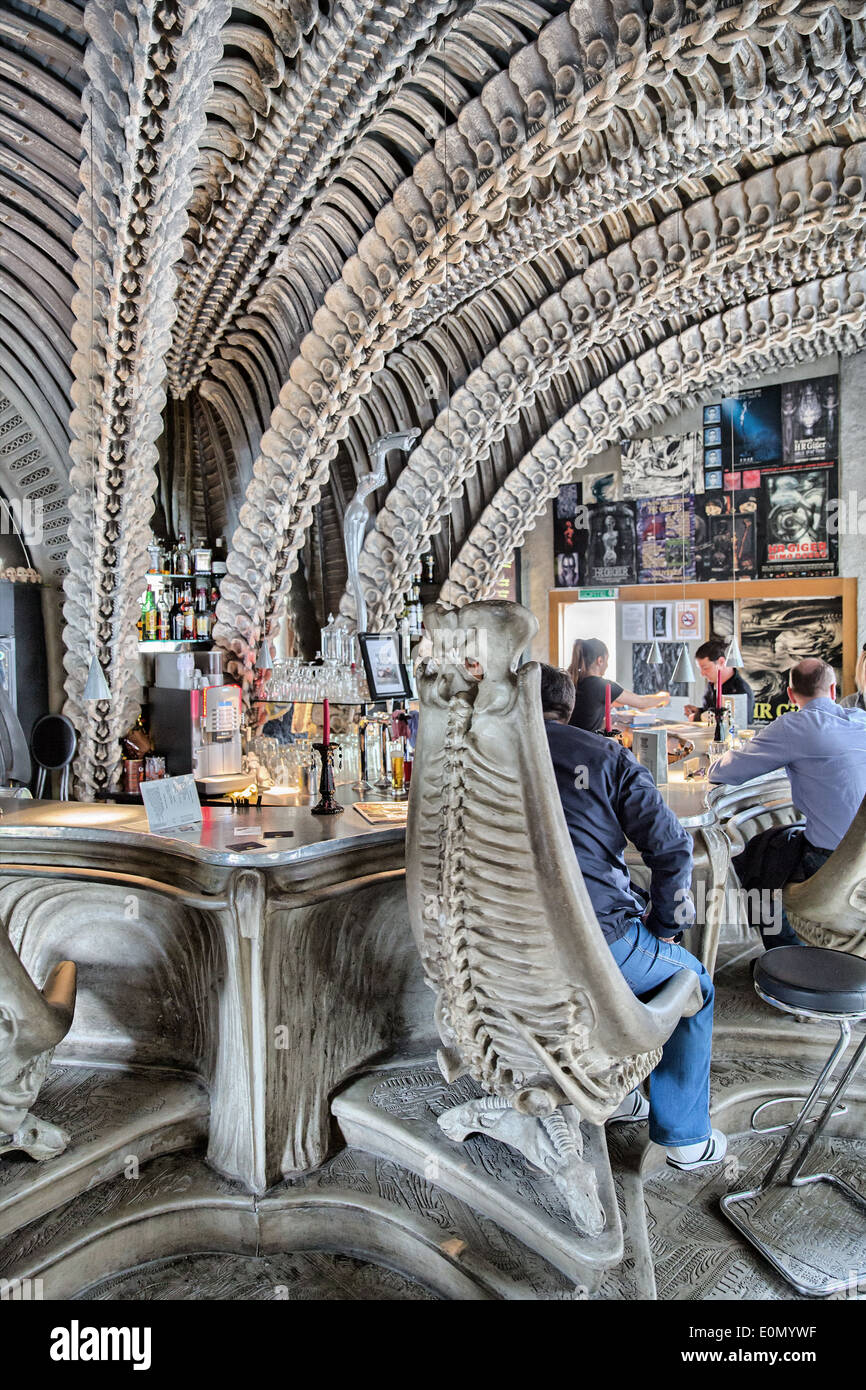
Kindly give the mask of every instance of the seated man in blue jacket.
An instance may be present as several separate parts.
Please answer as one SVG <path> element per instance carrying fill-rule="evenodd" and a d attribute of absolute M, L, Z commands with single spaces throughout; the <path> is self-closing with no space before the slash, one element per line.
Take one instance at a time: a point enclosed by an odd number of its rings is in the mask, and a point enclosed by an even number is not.
<path fill-rule="evenodd" d="M 712 783 L 737 786 L 765 774 L 783 769 L 789 777 L 794 804 L 806 819 L 803 827 L 772 827 L 753 836 L 743 853 L 734 857 L 733 864 L 744 889 L 780 890 L 788 882 L 803 881 L 817 872 L 841 842 L 866 795 L 866 713 L 856 708 L 844 708 L 836 703 L 836 685 L 834 669 L 818 657 L 801 660 L 789 673 L 788 698 L 797 708 L 774 719 L 742 749 L 729 751 L 714 764 L 708 776 Z M 801 944 L 783 912 L 780 926 L 760 927 L 766 945 Z"/>
<path fill-rule="evenodd" d="M 720 1131 L 710 1128 L 709 1085 L 714 987 L 703 965 L 674 941 L 695 914 L 689 897 L 692 861 L 691 839 L 663 801 L 648 770 L 615 740 L 568 725 L 575 699 L 575 686 L 566 671 L 541 665 L 541 696 L 549 746 L 563 809 L 576 856 L 597 917 L 614 959 L 637 997 L 651 993 L 681 968 L 692 969 L 699 977 L 705 1006 L 696 1016 L 682 1019 L 665 1045 L 661 1060 L 649 1079 L 649 1106 L 640 1092 L 632 1092 L 612 1119 L 621 1120 L 649 1119 L 651 1139 L 667 1149 L 669 1165 L 684 1169 L 701 1168 L 724 1158 L 728 1141 Z M 651 873 L 651 904 L 645 920 L 623 857 L 628 840 L 638 849 Z"/>

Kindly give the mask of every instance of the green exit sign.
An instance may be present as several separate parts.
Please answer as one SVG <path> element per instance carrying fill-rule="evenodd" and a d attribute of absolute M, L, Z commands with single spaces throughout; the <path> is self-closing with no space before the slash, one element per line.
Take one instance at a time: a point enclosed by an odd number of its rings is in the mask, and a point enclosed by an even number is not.
<path fill-rule="evenodd" d="M 578 596 L 579 600 L 608 600 L 616 599 L 618 595 L 618 590 L 614 588 L 581 588 L 578 592 Z"/>

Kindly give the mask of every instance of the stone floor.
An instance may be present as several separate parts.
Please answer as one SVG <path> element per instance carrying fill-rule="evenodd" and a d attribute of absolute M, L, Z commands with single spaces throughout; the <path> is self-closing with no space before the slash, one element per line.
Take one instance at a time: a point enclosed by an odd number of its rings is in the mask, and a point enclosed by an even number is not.
<path fill-rule="evenodd" d="M 748 955 L 733 946 L 723 951 L 717 975 L 717 1024 L 713 1079 L 713 1109 L 728 1120 L 729 1153 L 725 1163 L 705 1173 L 683 1174 L 664 1167 L 638 1177 L 646 1139 L 645 1126 L 615 1126 L 608 1133 L 616 1202 L 623 1216 L 625 1257 L 589 1292 L 495 1221 L 438 1183 L 436 1166 L 411 1168 L 391 1155 L 347 1146 L 319 1170 L 257 1199 L 206 1167 L 201 1141 L 183 1146 L 181 1129 L 171 1131 L 173 1148 L 145 1162 L 134 1183 L 117 1167 L 97 1173 L 88 1187 L 8 1236 L 0 1252 L 0 1277 L 25 1272 L 44 1279 L 44 1298 L 78 1297 L 83 1300 L 169 1300 L 410 1301 L 450 1298 L 529 1300 L 796 1300 L 798 1296 L 722 1217 L 717 1203 L 723 1192 L 745 1188 L 767 1165 L 778 1136 L 753 1134 L 748 1125 L 754 1099 L 770 1077 L 780 1090 L 805 1088 L 831 1046 L 831 1031 L 804 1027 L 761 1004 L 750 987 Z M 866 1233 L 860 1216 L 826 1205 L 824 1188 L 768 1201 L 763 1220 L 771 1236 L 815 1266 L 866 1264 Z M 530 1173 L 516 1154 L 478 1137 L 461 1147 L 468 1161 L 517 1191 L 538 1222 L 574 1231 L 558 1195 L 546 1177 Z M 830 1169 L 866 1191 L 866 1140 L 860 1138 L 866 1093 L 864 1077 L 853 1090 L 849 1113 L 816 1148 L 808 1170 Z M 408 1121 L 422 1117 L 439 1085 L 428 1063 L 378 1072 L 377 1091 L 410 1101 L 389 1108 Z M 166 1109 L 168 1120 L 201 1123 L 198 1101 L 179 1094 Z M 124 1270 L 127 1230 L 155 1234 L 141 1245 L 140 1267 Z M 98 1133 L 98 1097 L 114 1097 L 112 1084 L 89 1089 L 89 1129 Z"/>

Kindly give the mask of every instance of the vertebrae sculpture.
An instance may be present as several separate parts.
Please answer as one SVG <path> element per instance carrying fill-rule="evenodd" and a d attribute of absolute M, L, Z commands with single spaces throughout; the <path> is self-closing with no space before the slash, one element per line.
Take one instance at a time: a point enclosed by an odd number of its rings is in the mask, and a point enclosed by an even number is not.
<path fill-rule="evenodd" d="M 68 1032 L 72 1022 L 76 988 L 76 967 L 71 961 L 62 961 L 52 970 L 42 992 L 33 984 L 9 939 L 4 926 L 0 928 L 0 1155 L 19 1149 L 38 1161 L 54 1157 L 65 1149 L 70 1139 L 66 1131 L 29 1113 L 46 1076 L 56 1046 Z"/>
<path fill-rule="evenodd" d="M 487 1094 L 444 1113 L 439 1126 L 455 1140 L 477 1130 L 510 1144 L 554 1178 L 579 1229 L 597 1235 L 604 1223 L 593 1171 L 582 1159 L 581 1119 L 600 1125 L 658 1062 L 661 1048 L 681 1016 L 698 1011 L 701 1001 L 695 975 L 681 971 L 646 1005 L 637 1002 L 614 964 L 591 905 L 566 828 L 544 731 L 536 663 L 516 670 L 521 653 L 537 629 L 536 619 L 518 604 L 484 601 L 451 613 L 437 607 L 424 613 L 433 650 L 417 671 L 421 713 L 407 835 L 407 886 L 411 924 L 429 985 L 435 992 L 441 1068 L 449 1082 L 467 1071 Z M 484 672 L 478 682 L 466 670 L 466 645 Z"/>

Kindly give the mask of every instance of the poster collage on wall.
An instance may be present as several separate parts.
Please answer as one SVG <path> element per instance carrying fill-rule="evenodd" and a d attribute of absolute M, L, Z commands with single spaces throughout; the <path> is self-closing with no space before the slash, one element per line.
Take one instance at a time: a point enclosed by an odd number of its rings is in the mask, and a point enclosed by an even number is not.
<path fill-rule="evenodd" d="M 830 501 L 838 495 L 838 377 L 830 375 L 791 383 L 757 388 L 704 406 L 702 430 L 683 435 L 623 441 L 620 487 L 611 473 L 560 488 L 554 509 L 555 581 L 558 587 L 833 576 L 837 575 L 837 541 L 830 522 Z"/>

